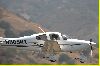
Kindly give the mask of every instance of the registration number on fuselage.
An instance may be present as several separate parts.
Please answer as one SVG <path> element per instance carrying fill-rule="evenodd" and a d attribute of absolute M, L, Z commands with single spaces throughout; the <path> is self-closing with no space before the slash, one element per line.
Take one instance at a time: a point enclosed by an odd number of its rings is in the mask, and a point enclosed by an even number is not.
<path fill-rule="evenodd" d="M 27 41 L 25 40 L 5 40 L 5 43 L 8 44 L 27 44 Z"/>

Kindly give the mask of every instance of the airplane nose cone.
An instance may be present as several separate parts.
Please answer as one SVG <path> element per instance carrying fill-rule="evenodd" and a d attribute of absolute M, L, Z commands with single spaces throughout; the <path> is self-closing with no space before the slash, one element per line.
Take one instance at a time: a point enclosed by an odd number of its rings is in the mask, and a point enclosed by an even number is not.
<path fill-rule="evenodd" d="M 91 42 L 92 45 L 95 45 L 97 43 Z"/>

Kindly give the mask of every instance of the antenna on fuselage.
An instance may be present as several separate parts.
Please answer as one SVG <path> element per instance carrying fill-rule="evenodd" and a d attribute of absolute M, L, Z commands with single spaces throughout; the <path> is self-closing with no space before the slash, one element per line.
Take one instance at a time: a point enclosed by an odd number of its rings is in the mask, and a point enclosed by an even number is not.
<path fill-rule="evenodd" d="M 38 27 L 44 34 L 45 32 L 41 27 Z"/>

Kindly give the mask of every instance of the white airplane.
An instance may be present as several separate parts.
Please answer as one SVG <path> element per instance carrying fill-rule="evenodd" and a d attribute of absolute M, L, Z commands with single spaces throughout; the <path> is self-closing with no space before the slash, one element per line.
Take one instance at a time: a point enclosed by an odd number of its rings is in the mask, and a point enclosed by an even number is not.
<path fill-rule="evenodd" d="M 24 49 L 25 48 L 32 49 L 36 51 L 41 51 L 41 49 L 44 45 L 44 42 L 47 40 L 51 40 L 55 39 L 58 43 L 60 47 L 62 53 L 63 52 L 72 52 L 76 51 L 85 50 L 85 49 L 90 47 L 91 49 L 91 57 L 92 55 L 92 49 L 93 51 L 92 46 L 93 45 L 97 44 L 91 41 L 93 40 L 91 38 L 90 41 L 81 40 L 69 38 L 68 36 L 61 34 L 63 33 L 57 32 L 44 32 L 43 29 L 42 30 L 39 26 L 39 30 L 40 28 L 43 32 L 43 33 L 34 34 L 30 36 L 26 36 L 18 38 L 6 38 L 0 37 L 0 46 L 3 47 L 18 47 Z M 51 58 L 50 60 L 52 60 Z"/>

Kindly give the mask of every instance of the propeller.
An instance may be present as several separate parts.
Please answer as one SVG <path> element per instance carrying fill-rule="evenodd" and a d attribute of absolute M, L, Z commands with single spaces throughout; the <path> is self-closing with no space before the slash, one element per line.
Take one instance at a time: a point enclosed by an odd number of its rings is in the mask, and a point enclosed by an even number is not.
<path fill-rule="evenodd" d="M 92 42 L 91 44 L 92 40 L 93 39 L 90 39 L 90 44 L 91 50 L 91 54 L 90 54 L 92 58 L 93 51 Z"/>

